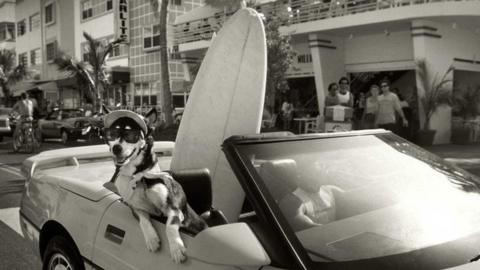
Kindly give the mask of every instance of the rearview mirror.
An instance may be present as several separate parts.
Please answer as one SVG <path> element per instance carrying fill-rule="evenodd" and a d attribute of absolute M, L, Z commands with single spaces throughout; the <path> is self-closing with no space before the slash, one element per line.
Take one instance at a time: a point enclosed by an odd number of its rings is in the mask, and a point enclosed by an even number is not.
<path fill-rule="evenodd" d="M 260 242 L 248 226 L 244 223 L 233 223 L 224 225 L 207 228 L 198 234 L 192 239 L 187 248 L 187 253 L 189 257 L 195 258 L 208 263 L 224 265 L 241 266 L 262 266 L 270 264 L 270 259 Z"/>

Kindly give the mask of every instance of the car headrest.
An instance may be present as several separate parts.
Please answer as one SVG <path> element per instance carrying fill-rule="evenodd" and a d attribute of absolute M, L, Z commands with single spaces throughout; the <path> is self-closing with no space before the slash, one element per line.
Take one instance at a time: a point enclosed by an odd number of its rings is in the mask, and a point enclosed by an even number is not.
<path fill-rule="evenodd" d="M 295 160 L 289 159 L 283 159 L 279 160 L 272 160 L 264 162 L 260 167 L 259 173 L 270 192 L 276 201 L 280 200 L 285 195 L 294 191 L 296 187 L 296 184 L 298 176 L 297 165 Z"/>
<path fill-rule="evenodd" d="M 212 195 L 211 178 L 209 170 L 206 168 L 201 169 L 191 169 L 172 172 L 171 173 L 173 177 L 182 187 L 186 195 L 188 203 L 197 214 L 201 214 L 208 211 L 212 208 Z"/>

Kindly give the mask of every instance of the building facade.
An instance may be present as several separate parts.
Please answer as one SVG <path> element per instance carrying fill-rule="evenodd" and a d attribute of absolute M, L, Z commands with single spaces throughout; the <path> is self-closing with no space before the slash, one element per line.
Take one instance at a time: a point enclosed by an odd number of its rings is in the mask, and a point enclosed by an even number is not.
<path fill-rule="evenodd" d="M 5 49 L 10 50 L 15 49 L 15 0 L 2 0 L 0 3 L 0 50 Z"/>
<path fill-rule="evenodd" d="M 411 96 L 422 96 L 423 90 L 421 81 L 416 70 L 418 61 L 425 61 L 430 82 L 446 73 L 451 66 L 455 70 L 446 76 L 454 82 L 446 86 L 452 89 L 454 85 L 470 85 L 474 87 L 480 87 L 480 63 L 478 59 L 480 52 L 480 16 L 476 10 L 480 10 L 480 1 L 353 1 L 333 1 L 329 3 L 310 0 L 292 0 L 287 2 L 283 1 L 260 1 L 255 8 L 266 16 L 282 13 L 288 16 L 289 23 L 279 29 L 283 34 L 291 36 L 291 44 L 297 54 L 294 60 L 293 68 L 289 71 L 289 84 L 300 104 L 310 102 L 309 96 L 315 95 L 319 113 L 323 111 L 327 87 L 330 83 L 338 81 L 341 76 L 348 76 L 351 80 L 352 93 L 367 92 L 369 84 L 378 83 L 382 77 L 389 77 L 392 82 L 392 88 L 397 88 L 401 94 L 407 98 Z M 202 10 L 194 11 L 178 18 L 175 27 L 175 42 L 182 57 L 186 59 L 201 57 L 202 53 L 209 45 L 212 35 L 230 14 L 217 9 L 203 7 Z M 451 123 L 451 109 L 446 106 L 436 111 L 431 122 L 431 127 L 437 130 L 435 137 L 435 143 L 446 143 L 450 141 Z M 426 121 L 420 112 L 420 124 Z"/>
<path fill-rule="evenodd" d="M 79 89 L 76 80 L 59 71 L 53 62 L 60 50 L 80 61 L 87 61 L 89 48 L 83 35 L 84 31 L 94 38 L 107 44 L 119 37 L 119 31 L 124 31 L 126 38 L 124 42 L 113 50 L 107 61 L 107 69 L 112 86 L 103 93 L 105 103 L 110 106 L 134 109 L 143 105 L 154 106 L 161 104 L 160 61 L 158 24 L 151 9 L 152 0 L 83 0 L 79 1 L 69 0 L 22 0 L 15 3 L 15 17 L 9 25 L 15 26 L 14 31 L 18 32 L 17 59 L 32 71 L 34 78 L 30 81 L 18 84 L 15 88 L 17 94 L 27 91 L 34 94 L 36 98 L 51 102 L 55 102 L 67 108 L 77 108 L 86 103 L 84 89 Z M 169 39 L 169 48 L 173 47 L 173 37 L 172 26 L 177 16 L 203 5 L 203 0 L 170 0 L 169 6 L 167 34 Z M 172 91 L 182 93 L 185 75 L 184 66 L 170 48 L 169 63 Z"/>
<path fill-rule="evenodd" d="M 144 105 L 156 105 L 163 104 L 162 100 L 160 69 L 159 33 L 158 22 L 155 18 L 151 8 L 151 0 L 130 0 L 130 56 L 131 78 L 131 92 L 130 105 L 137 107 Z M 173 52 L 173 24 L 178 16 L 203 5 L 203 0 L 170 0 L 168 16 L 167 36 L 169 43 L 170 52 L 169 66 L 171 86 L 174 102 L 174 106 L 178 107 L 175 101 L 179 96 L 183 101 L 183 87 L 185 79 L 184 65 L 182 63 Z"/>

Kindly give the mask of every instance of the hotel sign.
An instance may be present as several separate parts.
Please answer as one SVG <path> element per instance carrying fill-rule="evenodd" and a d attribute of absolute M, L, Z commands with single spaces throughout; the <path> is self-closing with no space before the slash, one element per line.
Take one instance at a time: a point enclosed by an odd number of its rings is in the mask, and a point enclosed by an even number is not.
<path fill-rule="evenodd" d="M 123 43 L 129 43 L 129 8 L 128 1 L 126 0 L 117 0 L 116 2 L 117 4 L 115 10 L 115 39 L 122 38 L 125 40 Z"/>

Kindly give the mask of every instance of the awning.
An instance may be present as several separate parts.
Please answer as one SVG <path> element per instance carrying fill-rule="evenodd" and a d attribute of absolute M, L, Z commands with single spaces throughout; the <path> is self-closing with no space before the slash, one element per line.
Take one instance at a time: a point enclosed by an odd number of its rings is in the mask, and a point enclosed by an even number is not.
<path fill-rule="evenodd" d="M 47 82 L 44 82 L 40 84 L 37 85 L 38 89 L 39 89 L 43 91 L 54 91 L 58 90 L 58 89 L 57 85 L 55 81 L 51 81 Z"/>
<path fill-rule="evenodd" d="M 111 83 L 114 84 L 120 84 L 129 83 L 130 81 L 130 68 L 125 66 L 111 66 L 113 67 L 107 69 L 111 74 Z"/>
<path fill-rule="evenodd" d="M 31 90 L 37 88 L 37 86 L 35 83 L 26 81 L 22 81 L 15 84 L 10 87 L 11 92 L 12 96 L 19 96 L 29 90 Z"/>

